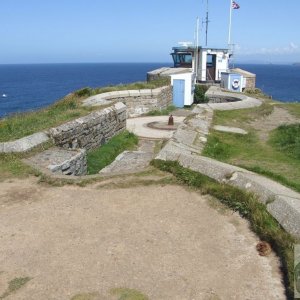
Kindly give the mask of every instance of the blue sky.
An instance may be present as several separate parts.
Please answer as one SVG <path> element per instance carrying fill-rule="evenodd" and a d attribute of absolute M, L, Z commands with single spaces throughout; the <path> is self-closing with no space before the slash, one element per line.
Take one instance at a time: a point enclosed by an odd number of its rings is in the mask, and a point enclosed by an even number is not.
<path fill-rule="evenodd" d="M 178 41 L 194 41 L 195 22 L 198 15 L 201 20 L 205 18 L 206 0 L 107 0 L 53 0 L 49 1 L 37 0 L 8 0 L 0 2 L 0 63 L 51 63 L 74 62 L 171 62 L 170 53 L 172 46 L 176 46 Z M 232 39 L 236 46 L 236 61 L 242 62 L 283 63 L 300 62 L 300 0 L 235 0 L 242 8 L 233 11 L 232 26 Z M 215 47 L 226 47 L 228 35 L 229 7 L 230 0 L 209 0 L 209 27 L 208 46 Z M 204 30 L 201 30 L 201 44 L 204 45 Z"/>

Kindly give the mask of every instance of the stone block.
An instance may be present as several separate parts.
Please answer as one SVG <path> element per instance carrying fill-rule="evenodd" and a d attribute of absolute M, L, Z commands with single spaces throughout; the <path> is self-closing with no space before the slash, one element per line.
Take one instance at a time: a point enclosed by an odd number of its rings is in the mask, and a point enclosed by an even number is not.
<path fill-rule="evenodd" d="M 277 195 L 274 201 L 268 204 L 267 205 L 267 209 L 272 215 L 283 227 L 287 231 L 299 239 L 300 239 L 300 198 L 293 198 L 286 196 L 281 195 Z"/>

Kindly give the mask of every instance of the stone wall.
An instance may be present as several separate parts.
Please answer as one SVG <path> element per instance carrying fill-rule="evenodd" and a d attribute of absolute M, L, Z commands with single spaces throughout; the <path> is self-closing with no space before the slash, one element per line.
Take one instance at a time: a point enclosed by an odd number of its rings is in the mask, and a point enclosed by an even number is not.
<path fill-rule="evenodd" d="M 88 151 L 104 144 L 112 137 L 126 128 L 126 106 L 122 103 L 117 103 L 109 107 L 92 113 L 88 115 L 66 123 L 55 128 L 49 129 L 49 135 L 57 146 L 67 149 L 73 149 L 82 148 Z"/>
<path fill-rule="evenodd" d="M 27 159 L 27 162 L 34 166 L 40 168 L 38 169 L 44 168 L 49 170 L 53 173 L 57 174 L 66 175 L 81 176 L 87 174 L 87 166 L 86 151 L 83 149 L 70 150 L 58 148 L 55 147 L 37 154 Z"/>
<path fill-rule="evenodd" d="M 124 103 L 127 107 L 127 117 L 136 117 L 149 112 L 153 110 L 159 110 L 163 109 L 172 104 L 173 97 L 172 86 L 167 86 L 155 89 L 137 90 L 132 90 L 112 92 L 104 93 L 98 95 L 92 96 L 87 99 L 83 100 L 83 105 L 88 106 L 100 106 L 109 102 L 118 101 Z"/>

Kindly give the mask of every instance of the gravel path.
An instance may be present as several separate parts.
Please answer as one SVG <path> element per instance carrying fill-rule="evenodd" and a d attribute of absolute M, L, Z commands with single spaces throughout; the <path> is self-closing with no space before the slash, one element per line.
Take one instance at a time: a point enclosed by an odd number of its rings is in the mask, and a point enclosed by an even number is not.
<path fill-rule="evenodd" d="M 299 119 L 289 113 L 286 109 L 280 108 L 275 106 L 273 112 L 269 115 L 263 118 L 260 118 L 252 122 L 251 121 L 251 126 L 258 131 L 259 136 L 261 140 L 266 141 L 268 140 L 270 131 L 271 131 L 279 126 L 284 124 L 288 124 L 299 123 L 300 121 Z"/>
<path fill-rule="evenodd" d="M 276 257 L 272 254 L 268 257 L 260 257 L 255 249 L 258 239 L 250 230 L 246 221 L 230 211 L 226 211 L 215 201 L 179 186 L 142 186 L 123 189 L 109 189 L 96 184 L 90 187 L 82 188 L 74 186 L 50 187 L 39 185 L 32 179 L 0 182 L 0 296 L 8 288 L 8 282 L 15 278 L 30 277 L 30 281 L 5 299 L 29 299 L 33 300 L 48 299 L 87 299 L 92 300 L 121 299 L 109 294 L 112 288 L 128 288 L 136 290 L 152 299 L 170 300 L 247 299 L 285 299 Z"/>

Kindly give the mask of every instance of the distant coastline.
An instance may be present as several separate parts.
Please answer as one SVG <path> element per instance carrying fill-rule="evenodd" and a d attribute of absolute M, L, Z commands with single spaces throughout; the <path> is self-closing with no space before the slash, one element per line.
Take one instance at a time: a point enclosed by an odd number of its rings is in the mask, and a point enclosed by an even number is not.
<path fill-rule="evenodd" d="M 298 63 L 293 63 L 293 66 L 300 66 L 300 62 L 296 62 Z"/>

